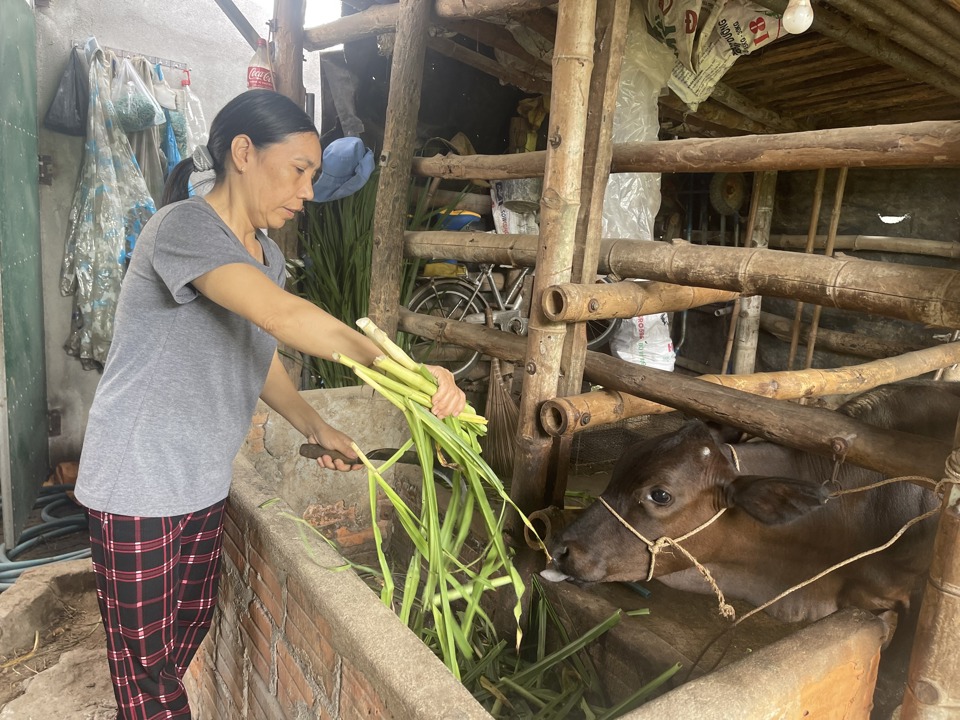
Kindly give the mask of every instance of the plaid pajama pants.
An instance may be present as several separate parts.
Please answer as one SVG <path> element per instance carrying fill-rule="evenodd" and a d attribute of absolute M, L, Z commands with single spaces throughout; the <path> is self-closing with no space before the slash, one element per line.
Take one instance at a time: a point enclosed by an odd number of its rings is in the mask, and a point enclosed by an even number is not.
<path fill-rule="evenodd" d="M 89 524 L 92 554 L 100 608 L 107 637 L 108 660 L 119 710 L 117 720 L 155 720 L 192 717 L 182 677 L 210 627 L 216 609 L 225 500 L 199 512 L 173 517 L 134 517 L 89 510 Z"/>

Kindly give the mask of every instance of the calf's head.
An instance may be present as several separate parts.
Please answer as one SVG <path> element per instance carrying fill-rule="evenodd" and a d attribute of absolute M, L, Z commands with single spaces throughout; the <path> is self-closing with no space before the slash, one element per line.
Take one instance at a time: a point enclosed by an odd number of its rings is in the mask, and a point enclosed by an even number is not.
<path fill-rule="evenodd" d="M 722 559 L 725 551 L 724 534 L 733 530 L 732 520 L 749 516 L 753 526 L 786 524 L 824 503 L 826 497 L 822 486 L 789 478 L 739 475 L 730 446 L 723 443 L 703 422 L 693 420 L 677 432 L 636 443 L 626 449 L 614 467 L 610 483 L 601 498 L 651 543 L 662 537 L 680 538 L 725 509 L 725 515 L 682 543 L 684 547 L 703 563 Z M 556 570 L 575 579 L 589 582 L 646 580 L 652 557 L 646 546 L 598 500 L 548 545 Z M 680 553 L 664 550 L 656 561 L 655 576 L 663 576 L 689 567 L 689 563 Z"/>

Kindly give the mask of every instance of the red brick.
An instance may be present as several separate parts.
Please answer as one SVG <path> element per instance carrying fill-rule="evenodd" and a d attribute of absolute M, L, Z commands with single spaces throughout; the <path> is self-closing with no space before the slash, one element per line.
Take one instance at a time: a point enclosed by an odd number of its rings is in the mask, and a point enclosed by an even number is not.
<path fill-rule="evenodd" d="M 225 515 L 224 528 L 224 534 L 234 541 L 235 546 L 243 552 L 247 544 L 245 538 L 246 529 L 242 518 L 238 518 L 235 514 L 229 511 L 230 506 L 228 501 L 228 511 Z"/>
<path fill-rule="evenodd" d="M 242 659 L 235 654 L 235 650 L 239 652 L 239 647 L 230 647 L 228 643 L 223 643 L 219 646 L 216 666 L 223 692 L 231 698 L 238 705 L 242 705 L 243 697 L 243 666 Z"/>
<path fill-rule="evenodd" d="M 265 452 L 265 445 L 262 438 L 248 438 L 244 443 L 244 448 L 247 453 L 254 454 Z"/>
<path fill-rule="evenodd" d="M 371 718 L 384 719 L 394 717 L 392 713 L 388 712 L 385 705 L 365 676 L 361 674 L 348 662 L 344 660 L 342 664 L 342 677 L 341 694 L 339 706 L 341 720 L 367 720 Z"/>
<path fill-rule="evenodd" d="M 277 645 L 277 673 L 278 695 L 283 699 L 284 693 L 287 697 L 289 706 L 295 707 L 297 702 L 301 702 L 310 708 L 314 705 L 315 699 L 314 693 L 297 659 L 291 652 L 286 643 L 280 641 Z"/>
<path fill-rule="evenodd" d="M 237 545 L 231 536 L 225 533 L 223 539 L 223 552 L 229 564 L 231 564 L 241 578 L 245 578 L 247 563 L 242 551 Z M 228 564 L 223 570 L 228 573 L 231 571 Z"/>
<path fill-rule="evenodd" d="M 369 527 L 354 531 L 344 527 L 342 527 L 336 530 L 335 539 L 342 547 L 354 547 L 365 544 L 374 542 L 374 536 L 373 529 Z"/>
<path fill-rule="evenodd" d="M 251 547 L 248 554 L 251 568 L 257 575 L 256 579 L 250 574 L 250 584 L 255 593 L 263 599 L 264 604 L 275 620 L 279 623 L 283 617 L 282 605 L 283 599 L 283 590 L 281 582 L 277 575 L 264 559 L 261 554 Z"/>
<path fill-rule="evenodd" d="M 272 628 L 264 613 L 254 600 L 249 606 L 247 615 L 241 619 L 241 627 L 250 642 L 245 644 L 250 650 L 249 655 L 254 668 L 269 685 L 271 678 L 272 657 L 270 640 L 272 636 Z"/>
<path fill-rule="evenodd" d="M 248 696 L 249 707 L 248 716 L 257 720 L 283 720 L 285 716 L 277 699 L 266 684 L 258 678 L 253 676 L 248 687 Z"/>
<path fill-rule="evenodd" d="M 287 616 L 284 626 L 284 633 L 291 645 L 301 651 L 309 666 L 312 677 L 317 681 L 331 704 L 336 700 L 333 694 L 337 686 L 337 680 L 339 673 L 339 658 L 320 628 L 326 624 L 319 625 L 314 621 L 316 613 L 308 613 L 291 595 L 287 603 Z"/>

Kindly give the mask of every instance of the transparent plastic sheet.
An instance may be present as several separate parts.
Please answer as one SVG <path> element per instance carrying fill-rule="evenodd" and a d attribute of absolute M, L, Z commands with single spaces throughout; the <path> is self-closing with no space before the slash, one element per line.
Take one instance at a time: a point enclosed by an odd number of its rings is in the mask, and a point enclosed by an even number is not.
<path fill-rule="evenodd" d="M 110 95 L 110 69 L 95 39 L 90 37 L 84 46 L 89 68 L 89 100 L 87 134 L 81 170 L 69 216 L 60 284 L 61 294 L 74 297 L 71 332 L 64 346 L 67 353 L 79 358 L 85 369 L 100 369 L 105 362 L 112 338 L 115 309 L 128 256 L 144 223 L 154 214 L 155 208 L 137 164 L 130 143 L 120 127 Z"/>
<path fill-rule="evenodd" d="M 208 127 L 204 117 L 200 100 L 192 91 L 189 84 L 182 87 L 183 104 L 181 111 L 186 122 L 186 131 L 187 143 L 186 152 L 181 152 L 184 157 L 190 156 L 198 145 L 206 145 L 208 138 Z"/>
<path fill-rule="evenodd" d="M 627 41 L 613 125 L 613 142 L 657 141 L 659 131 L 658 98 L 670 75 L 675 59 L 672 51 L 648 34 L 644 13 L 634 4 L 629 20 Z M 603 237 L 630 238 L 640 241 L 653 239 L 654 220 L 660 205 L 660 175 L 656 173 L 618 173 L 610 175 L 604 199 L 603 222 Z M 674 353 L 670 336 L 668 317 L 663 314 L 626 319 L 619 323 L 610 339 L 611 355 L 630 362 L 672 370 L 674 365 Z"/>
<path fill-rule="evenodd" d="M 666 85 L 675 61 L 673 53 L 649 35 L 643 13 L 634 5 L 629 18 L 627 41 L 613 125 L 613 142 L 618 143 L 657 140 L 659 131 L 658 100 L 661 89 Z M 630 238 L 645 240 L 652 240 L 654 220 L 660 204 L 660 176 L 656 173 L 619 173 L 610 175 L 605 195 L 603 217 L 603 237 Z"/>
<path fill-rule="evenodd" d="M 113 102 L 117 118 L 125 132 L 139 132 L 164 123 L 165 119 L 161 108 L 154 96 L 151 88 L 146 85 L 141 74 L 130 59 L 126 58 L 119 60 L 118 69 L 112 83 L 110 96 Z"/>
<path fill-rule="evenodd" d="M 162 125 L 153 125 L 141 131 L 127 133 L 131 145 L 151 196 L 156 204 L 162 199 L 166 174 L 167 160 L 161 148 L 161 140 L 164 136 L 166 114 Z M 130 61 L 144 87 L 156 103 L 153 79 L 153 68 L 144 57 L 136 57 Z"/>

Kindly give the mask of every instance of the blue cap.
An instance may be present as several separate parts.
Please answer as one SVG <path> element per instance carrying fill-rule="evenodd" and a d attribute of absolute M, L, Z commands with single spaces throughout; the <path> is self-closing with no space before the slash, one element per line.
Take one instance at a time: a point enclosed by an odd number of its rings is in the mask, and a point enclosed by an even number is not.
<path fill-rule="evenodd" d="M 322 157 L 321 175 L 313 186 L 314 194 L 313 202 L 326 202 L 349 196 L 363 187 L 374 170 L 375 164 L 373 152 L 365 147 L 361 139 L 356 137 L 346 137 L 331 141 L 324 150 Z"/>

